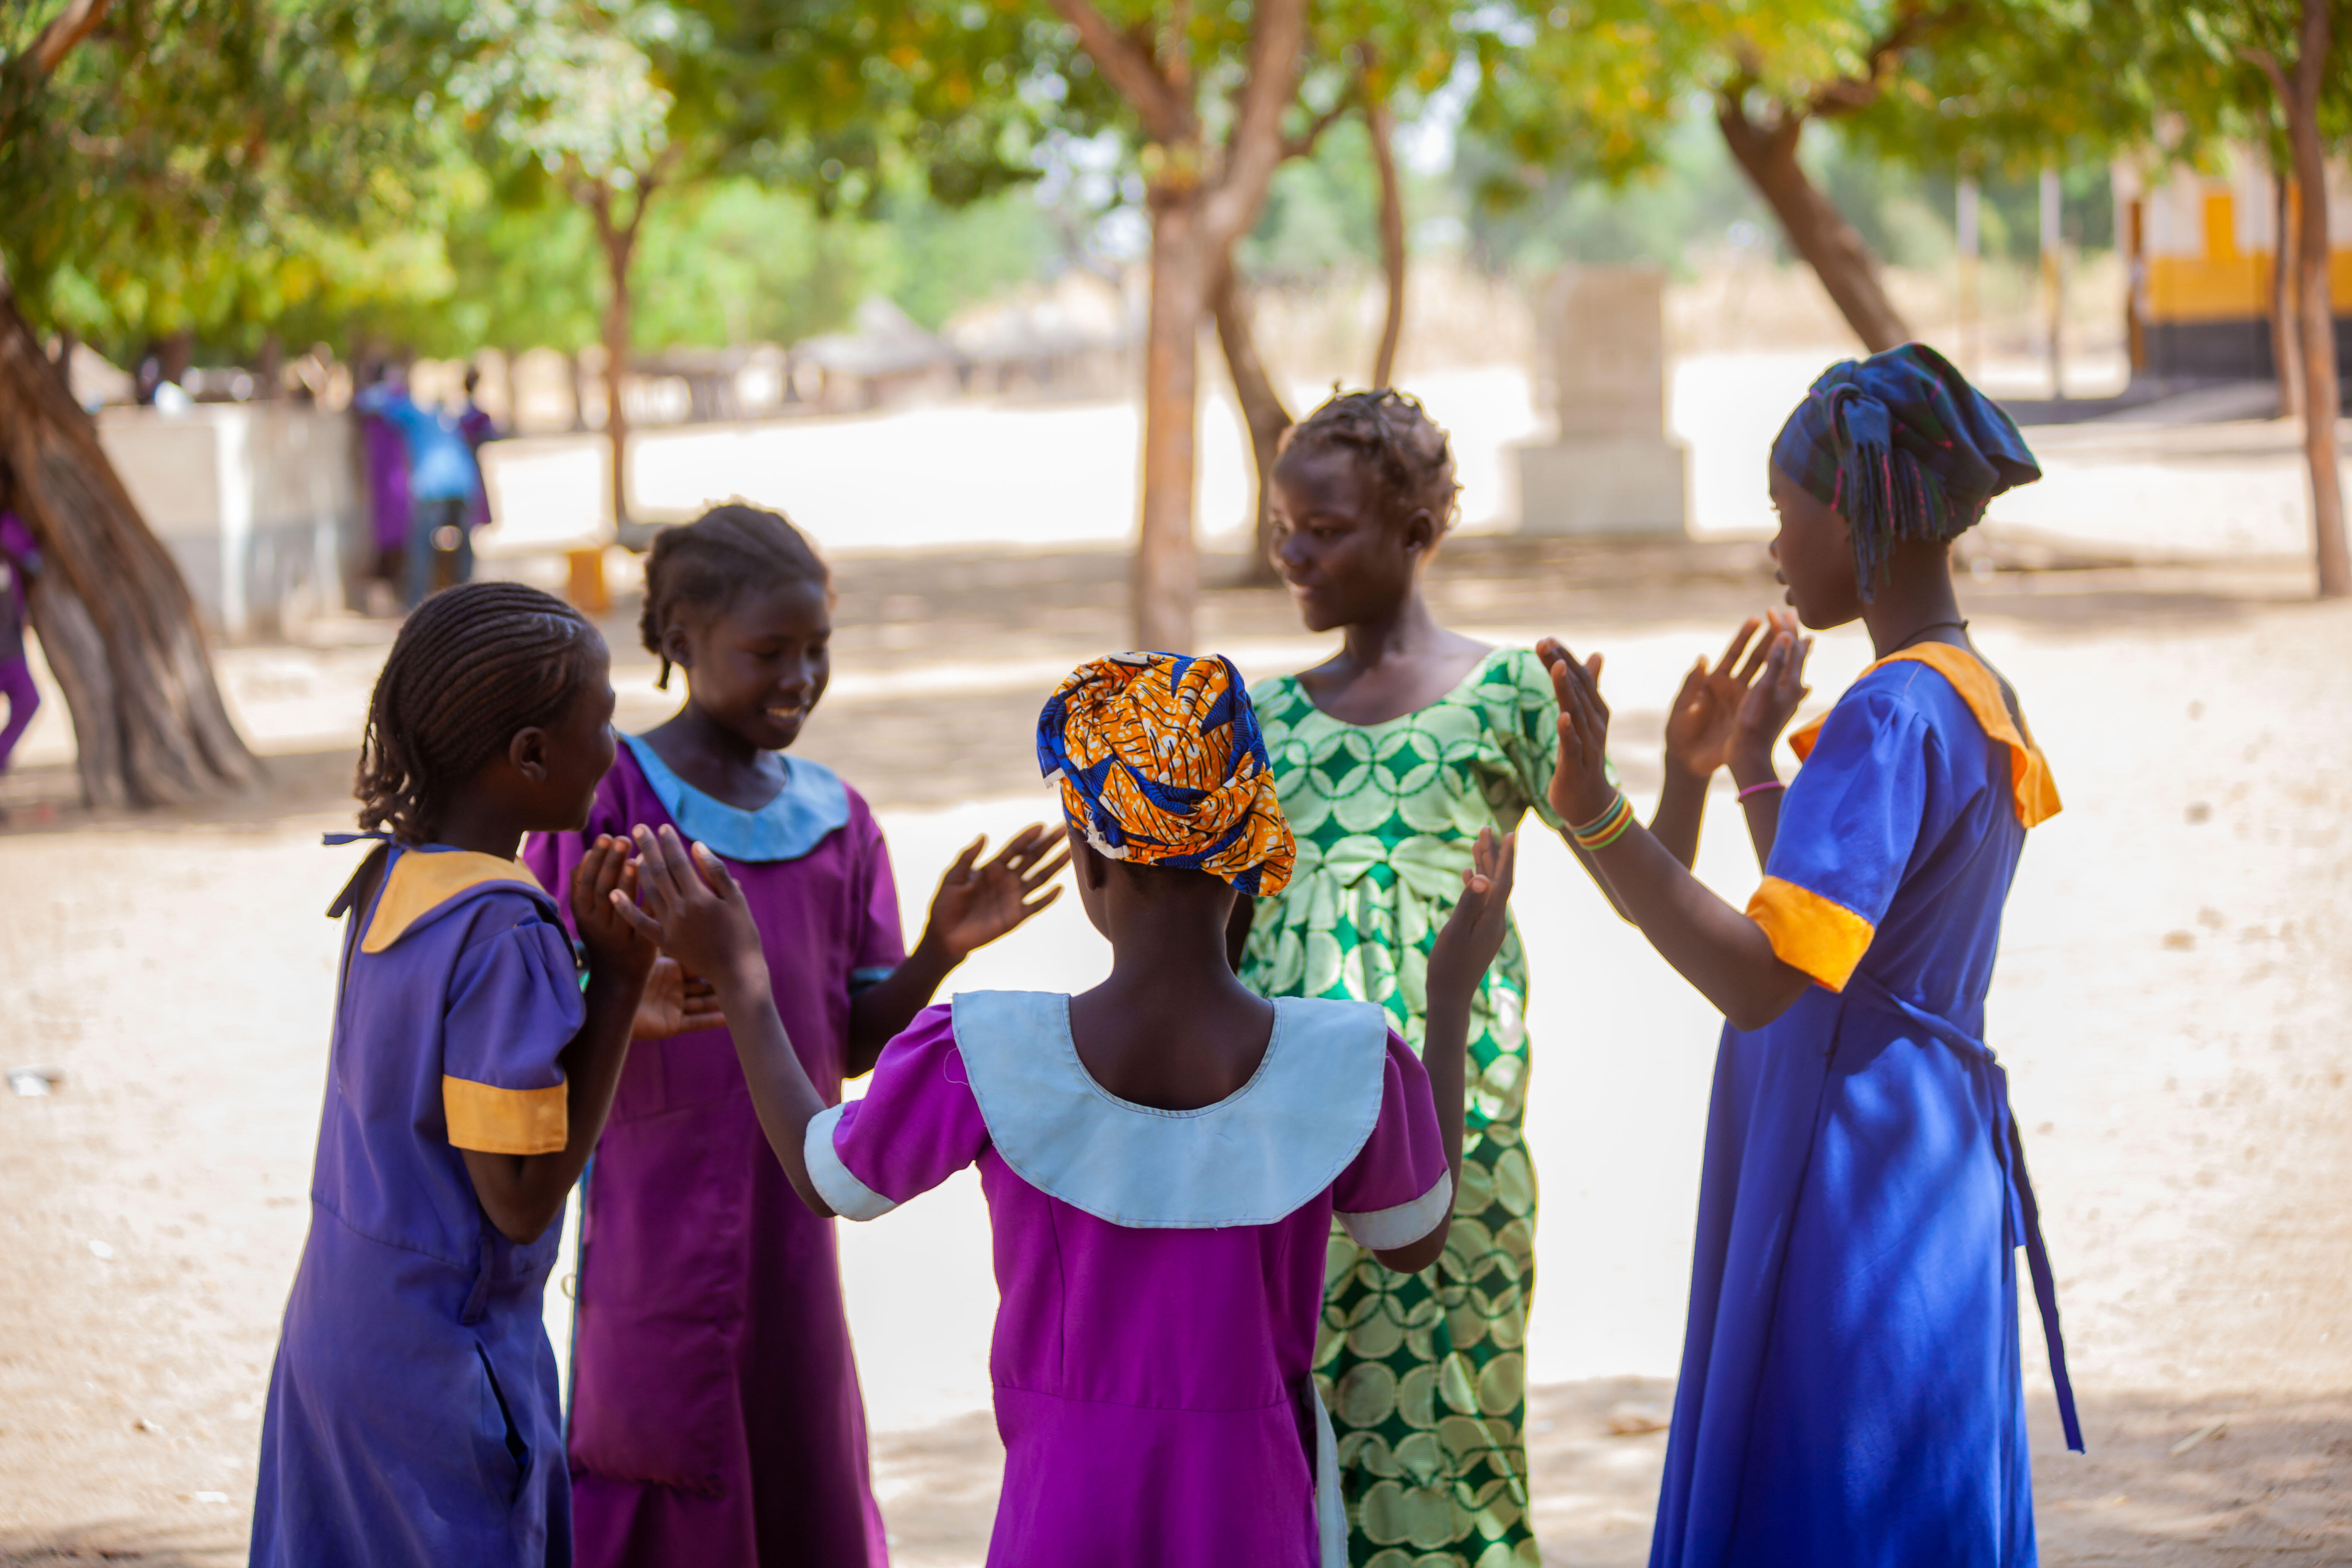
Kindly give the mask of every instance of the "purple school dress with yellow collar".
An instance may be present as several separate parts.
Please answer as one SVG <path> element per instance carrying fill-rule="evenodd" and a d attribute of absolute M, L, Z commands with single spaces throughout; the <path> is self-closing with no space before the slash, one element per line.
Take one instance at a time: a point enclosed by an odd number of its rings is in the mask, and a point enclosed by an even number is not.
<path fill-rule="evenodd" d="M 551 900 L 521 864 L 477 853 L 388 846 L 376 853 L 330 912 L 350 912 L 311 1197 L 312 1221 L 286 1311 L 265 1415 L 250 1559 L 257 1568 L 316 1568 L 569 1563 L 571 1532 L 555 1363 L 542 1324 L 542 1288 L 559 1248 L 560 1223 L 528 1246 L 510 1242 L 482 1212 L 461 1151 L 531 1154 L 562 1149 L 568 1138 L 567 1090 L 559 1059 L 584 1018 L 572 947 Z"/>
<path fill-rule="evenodd" d="M 881 1568 L 887 1559 L 882 1520 L 871 1494 L 863 1405 L 841 1292 L 833 1225 L 807 1212 L 768 1149 L 729 1032 L 724 1027 L 633 1044 L 583 1194 L 569 1436 L 578 1558 L 583 1568 L 659 1568 L 704 1563 L 735 1568 Z M 852 994 L 904 960 L 894 879 L 882 834 L 866 803 L 828 768 L 791 758 L 784 789 L 757 811 L 738 810 L 685 784 L 642 739 L 629 737 L 598 790 L 584 833 L 532 838 L 524 858 L 549 879 L 568 876 L 594 836 L 670 824 L 720 856 L 743 891 L 760 932 L 780 1015 L 812 1080 L 829 1100 L 840 1097 Z"/>
<path fill-rule="evenodd" d="M 1344 1568 L 1346 1551 L 1332 1429 L 1310 1371 L 1333 1215 L 1366 1247 L 1394 1247 L 1424 1237 L 1447 1211 L 1453 1189 L 1426 1073 L 1376 1005 L 1282 998 L 1262 1064 L 1242 1090 L 1202 1110 L 1170 1111 L 1128 1102 L 1101 1089 L 1076 1057 L 1063 994 L 977 992 L 927 1010 L 884 1051 L 867 1095 L 813 1120 L 804 1144 L 814 1184 L 843 1217 L 871 1220 L 976 1163 L 990 1208 L 1001 1302 L 990 1363 L 1006 1469 L 988 1559 L 991 1568 Z"/>

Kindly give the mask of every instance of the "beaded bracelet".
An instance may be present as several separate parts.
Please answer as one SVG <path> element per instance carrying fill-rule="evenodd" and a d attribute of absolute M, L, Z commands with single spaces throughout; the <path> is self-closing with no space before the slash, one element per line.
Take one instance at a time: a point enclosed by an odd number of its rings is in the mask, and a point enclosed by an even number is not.
<path fill-rule="evenodd" d="M 1632 805 L 1620 791 L 1609 809 L 1591 822 L 1580 826 L 1572 826 L 1570 830 L 1571 837 L 1579 847 L 1588 851 L 1596 851 L 1611 845 L 1633 824 L 1635 817 Z"/>
<path fill-rule="evenodd" d="M 1743 802 L 1751 795 L 1773 790 L 1786 789 L 1785 782 L 1775 779 L 1755 784 L 1738 790 L 1736 796 L 1737 801 Z"/>

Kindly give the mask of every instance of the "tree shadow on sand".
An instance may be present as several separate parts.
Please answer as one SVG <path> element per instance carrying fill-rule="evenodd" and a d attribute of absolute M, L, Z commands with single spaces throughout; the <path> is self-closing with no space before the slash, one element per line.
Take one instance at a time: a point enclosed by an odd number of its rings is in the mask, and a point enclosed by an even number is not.
<path fill-rule="evenodd" d="M 245 1562 L 247 1547 L 241 1514 L 235 1522 L 216 1521 L 174 1525 L 150 1521 L 101 1523 L 37 1534 L 0 1533 L 0 1568 L 81 1568 L 93 1563 L 116 1563 L 136 1568 L 235 1568 Z M 231 1511 L 218 1504 L 192 1504 L 217 1514 Z"/>

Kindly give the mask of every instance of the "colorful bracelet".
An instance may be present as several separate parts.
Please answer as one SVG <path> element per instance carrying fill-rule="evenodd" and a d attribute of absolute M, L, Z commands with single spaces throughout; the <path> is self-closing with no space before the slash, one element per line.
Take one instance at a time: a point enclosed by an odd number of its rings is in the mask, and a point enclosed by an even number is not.
<path fill-rule="evenodd" d="M 1596 851 L 1611 845 L 1634 823 L 1635 817 L 1632 805 L 1620 791 L 1607 811 L 1589 824 L 1570 827 L 1570 837 L 1579 847 L 1588 851 Z"/>
<path fill-rule="evenodd" d="M 1784 782 L 1775 779 L 1759 783 L 1738 790 L 1736 796 L 1737 801 L 1743 802 L 1751 795 L 1769 791 L 1783 789 L 1787 787 Z"/>

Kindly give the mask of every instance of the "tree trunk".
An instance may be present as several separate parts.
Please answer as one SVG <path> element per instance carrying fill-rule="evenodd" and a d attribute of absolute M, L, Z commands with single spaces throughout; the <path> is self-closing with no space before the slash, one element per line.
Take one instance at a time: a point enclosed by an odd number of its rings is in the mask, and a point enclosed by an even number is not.
<path fill-rule="evenodd" d="M 2336 433 L 2341 398 L 2329 287 L 2328 197 L 2318 108 L 2332 42 L 2331 0 L 2304 0 L 2300 47 L 2292 90 L 2284 93 L 2299 195 L 2297 277 L 2305 458 L 2309 468 L 2318 594 L 2325 598 L 2352 596 L 2352 558 L 2347 558 L 2342 484 Z"/>
<path fill-rule="evenodd" d="M 1407 257 L 1405 228 L 1399 178 L 1393 153 L 1393 115 L 1385 100 L 1369 103 L 1364 110 L 1380 187 L 1378 226 L 1386 293 L 1384 323 L 1370 385 L 1381 390 L 1391 384 L 1404 318 Z"/>
<path fill-rule="evenodd" d="M 2273 172 L 2274 204 L 2273 266 L 2271 281 L 2270 336 L 2278 395 L 2278 418 L 2293 418 L 2301 413 L 2302 374 L 2298 347 L 2299 328 L 2293 306 L 2294 245 L 2291 239 L 2294 209 L 2288 174 L 2276 163 L 2274 153 Z"/>
<path fill-rule="evenodd" d="M 186 389 L 186 382 L 193 361 L 194 340 L 193 330 L 182 329 L 156 341 L 152 350 L 159 360 L 163 379 Z"/>
<path fill-rule="evenodd" d="M 1235 117 L 1219 157 L 1204 156 L 1187 43 L 1187 6 L 1176 5 L 1151 46 L 1142 31 L 1115 28 L 1089 0 L 1052 0 L 1091 60 L 1138 114 L 1149 141 L 1143 157 L 1151 224 L 1151 294 L 1146 331 L 1141 514 L 1131 589 L 1137 641 L 1145 648 L 1183 651 L 1192 647 L 1198 578 L 1192 523 L 1195 494 L 1199 335 L 1218 268 L 1261 214 L 1271 176 L 1286 154 L 1280 118 L 1295 97 L 1308 0 L 1259 0 L 1252 8 L 1251 60 L 1234 100 Z"/>
<path fill-rule="evenodd" d="M 609 291 L 603 332 L 605 359 L 606 427 L 613 518 L 616 531 L 629 521 L 626 474 L 627 417 L 625 405 L 624 386 L 629 365 L 632 301 L 629 281 L 635 227 L 628 231 L 607 235 L 605 246 L 609 276 Z"/>
<path fill-rule="evenodd" d="M 1248 585 L 1267 585 L 1280 580 L 1272 559 L 1271 479 L 1283 437 L 1294 421 L 1268 374 L 1255 346 L 1248 303 L 1230 255 L 1221 268 L 1211 302 L 1220 343 L 1250 441 L 1254 480 L 1254 553 L 1241 582 Z"/>
<path fill-rule="evenodd" d="M 1844 319 L 1872 353 L 1883 352 L 1911 341 L 1914 334 L 1885 294 L 1877 261 L 1860 237 L 1803 170 L 1797 155 L 1805 116 L 1783 104 L 1770 124 L 1760 124 L 1749 117 L 1739 96 L 1728 91 L 1717 98 L 1717 121 L 1730 153 L 1780 220 L 1790 243 L 1815 272 Z"/>
<path fill-rule="evenodd" d="M 72 710 L 84 798 L 91 805 L 146 806 L 190 801 L 248 785 L 260 771 L 222 703 L 190 595 L 170 554 L 144 523 L 100 444 L 95 425 L 73 400 L 11 299 L 0 292 L 0 458 L 9 469 L 16 509 L 42 548 L 45 566 L 28 603 L 33 625 Z"/>
<path fill-rule="evenodd" d="M 278 333 L 274 330 L 265 334 L 259 348 L 256 374 L 257 387 L 255 397 L 264 400 L 279 400 L 285 395 L 284 378 L 285 358 L 282 342 Z"/>
<path fill-rule="evenodd" d="M 1154 191 L 1151 199 L 1151 288 L 1146 335 L 1140 523 L 1132 584 L 1132 602 L 1137 646 L 1145 650 L 1189 652 L 1193 648 L 1198 573 L 1193 530 L 1195 492 L 1199 337 L 1207 294 L 1198 188 Z"/>

